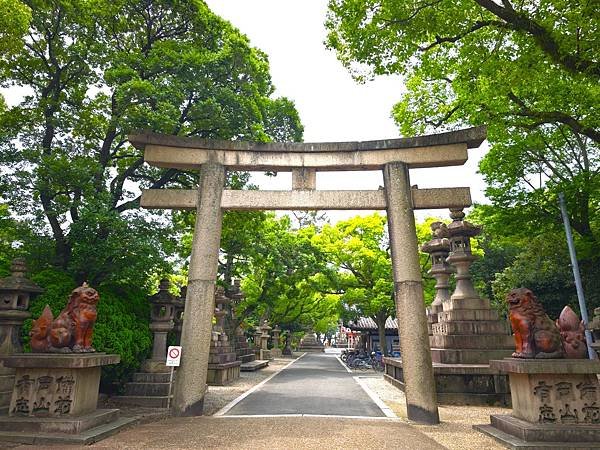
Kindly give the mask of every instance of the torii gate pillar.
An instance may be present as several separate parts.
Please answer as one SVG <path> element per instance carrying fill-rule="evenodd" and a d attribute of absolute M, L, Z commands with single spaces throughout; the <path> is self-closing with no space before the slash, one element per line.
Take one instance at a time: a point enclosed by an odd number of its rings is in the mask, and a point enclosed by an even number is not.
<path fill-rule="evenodd" d="M 387 205 L 388 228 L 390 240 L 397 317 L 405 383 L 406 387 L 407 415 L 409 419 L 420 423 L 433 424 L 439 423 L 436 392 L 428 334 L 418 249 L 408 169 L 407 165 L 400 162 L 386 164 L 383 171 Z"/>
<path fill-rule="evenodd" d="M 210 162 L 200 165 L 200 178 L 196 209 L 196 218 L 189 269 L 185 308 L 181 339 L 181 345 L 186 355 L 182 358 L 175 382 L 172 412 L 181 416 L 195 416 L 202 415 L 206 386 L 212 322 L 214 311 L 214 296 L 216 284 L 222 220 L 221 200 L 225 181 L 225 167 L 220 164 Z"/>

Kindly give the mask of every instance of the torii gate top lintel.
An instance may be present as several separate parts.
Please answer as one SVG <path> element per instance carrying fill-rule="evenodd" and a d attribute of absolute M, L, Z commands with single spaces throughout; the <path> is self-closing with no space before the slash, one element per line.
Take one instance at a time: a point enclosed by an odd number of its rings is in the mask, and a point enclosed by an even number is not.
<path fill-rule="evenodd" d="M 292 142 L 261 143 L 246 141 L 229 141 L 167 135 L 148 132 L 130 135 L 129 140 L 136 148 L 144 150 L 145 161 L 154 166 L 187 169 L 194 169 L 209 161 L 217 162 L 231 170 L 269 170 L 286 171 L 299 167 L 308 167 L 320 170 L 379 170 L 388 162 L 401 161 L 413 168 L 449 166 L 465 164 L 468 156 L 467 149 L 478 147 L 486 137 L 486 127 L 477 127 L 437 134 L 405 138 L 357 142 L 302 143 Z"/>

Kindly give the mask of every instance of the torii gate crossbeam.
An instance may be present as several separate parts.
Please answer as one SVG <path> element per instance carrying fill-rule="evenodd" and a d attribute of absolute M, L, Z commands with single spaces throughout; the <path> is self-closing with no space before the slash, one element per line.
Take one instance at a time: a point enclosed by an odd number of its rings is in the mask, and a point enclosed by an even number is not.
<path fill-rule="evenodd" d="M 206 381 L 223 210 L 282 209 L 383 209 L 387 210 L 393 269 L 397 314 L 405 381 L 408 419 L 433 425 L 439 422 L 436 393 L 428 335 L 413 209 L 462 208 L 471 205 L 469 188 L 415 189 L 410 187 L 409 168 L 435 167 L 465 164 L 468 156 L 467 149 L 478 147 L 486 137 L 486 128 L 480 127 L 439 134 L 409 138 L 362 142 L 320 143 L 258 143 L 211 140 L 145 133 L 129 136 L 130 143 L 143 150 L 146 162 L 161 167 L 200 170 L 199 191 L 173 190 L 148 190 L 143 192 L 141 205 L 148 208 L 197 209 L 181 343 L 184 348 L 182 360 L 175 382 L 173 412 L 177 415 L 202 415 Z M 383 170 L 384 189 L 375 191 L 316 191 L 316 171 L 346 171 L 351 170 Z M 292 171 L 292 191 L 236 191 L 224 189 L 226 170 L 275 171 Z"/>

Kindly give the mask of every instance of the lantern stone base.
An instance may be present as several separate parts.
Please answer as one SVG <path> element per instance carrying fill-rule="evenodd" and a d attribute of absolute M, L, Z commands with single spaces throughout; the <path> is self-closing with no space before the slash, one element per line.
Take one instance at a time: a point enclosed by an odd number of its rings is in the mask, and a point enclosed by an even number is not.
<path fill-rule="evenodd" d="M 440 364 L 434 363 L 433 367 L 438 401 L 440 404 L 455 405 L 487 405 L 510 406 L 510 393 L 507 376 L 497 370 L 491 369 L 489 365 L 477 364 Z M 384 379 L 403 391 L 405 390 L 402 360 L 398 358 L 389 358 L 384 358 L 385 368 Z"/>
<path fill-rule="evenodd" d="M 512 415 L 491 416 L 491 425 L 475 425 L 476 429 L 489 435 L 510 448 L 600 448 L 600 385 L 597 374 L 600 373 L 600 361 L 565 359 L 546 360 L 506 358 L 502 360 L 490 362 L 491 368 L 509 373 L 513 410 Z"/>
<path fill-rule="evenodd" d="M 109 355 L 101 353 L 88 354 L 16 354 L 2 358 L 4 365 L 16 369 L 15 377 L 8 417 L 0 417 L 0 441 L 43 444 L 58 443 L 91 443 L 106 437 L 132 422 L 135 419 L 119 418 L 119 409 L 96 410 L 101 366 L 118 363 L 121 358 L 117 355 Z"/>
<path fill-rule="evenodd" d="M 220 364 L 208 364 L 207 384 L 220 386 L 228 384 L 240 377 L 240 371 L 241 361 L 236 361 L 238 360 Z"/>
<path fill-rule="evenodd" d="M 279 348 L 275 348 L 271 349 L 271 357 L 274 358 L 280 358 L 282 355 L 282 350 Z"/>

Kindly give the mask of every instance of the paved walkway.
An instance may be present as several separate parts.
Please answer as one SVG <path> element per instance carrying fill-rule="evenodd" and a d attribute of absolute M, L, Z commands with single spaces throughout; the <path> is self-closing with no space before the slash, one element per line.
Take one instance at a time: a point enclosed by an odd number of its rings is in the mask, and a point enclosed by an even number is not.
<path fill-rule="evenodd" d="M 313 353 L 308 353 L 272 378 L 238 403 L 224 414 L 230 416 L 277 415 L 320 415 L 374 417 L 386 417 L 382 411 L 354 379 L 353 374 L 348 372 L 333 355 Z"/>

